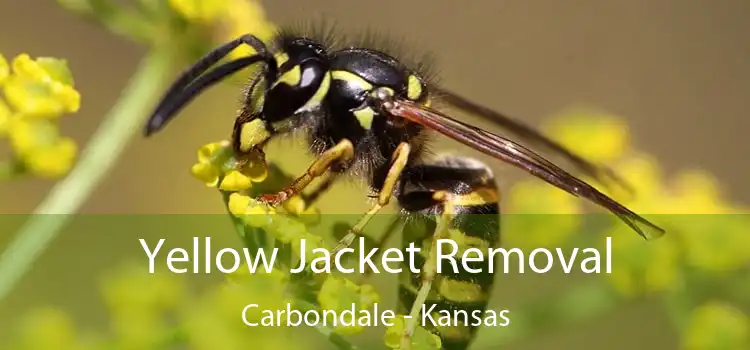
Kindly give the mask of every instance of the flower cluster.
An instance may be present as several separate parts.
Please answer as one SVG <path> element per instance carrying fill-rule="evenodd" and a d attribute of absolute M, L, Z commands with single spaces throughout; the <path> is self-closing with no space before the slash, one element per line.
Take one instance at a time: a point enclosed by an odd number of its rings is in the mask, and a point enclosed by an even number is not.
<path fill-rule="evenodd" d="M 275 26 L 267 19 L 263 8 L 258 1 L 236 0 L 227 0 L 223 1 L 215 0 L 202 1 L 190 0 L 169 0 L 169 5 L 180 17 L 189 22 L 197 25 L 208 26 L 217 28 L 212 33 L 216 42 L 223 42 L 234 39 L 247 33 L 251 33 L 265 42 L 271 39 L 275 31 Z M 232 52 L 229 57 L 235 58 L 247 55 L 252 53 L 249 47 L 242 46 Z"/>
<path fill-rule="evenodd" d="M 553 119 L 546 126 L 547 133 L 572 150 L 598 163 L 613 164 L 613 171 L 627 179 L 633 188 L 635 195 L 608 188 L 601 189 L 614 195 L 621 203 L 666 229 L 667 234 L 659 239 L 646 242 L 628 227 L 612 218 L 607 225 L 595 226 L 594 230 L 613 238 L 614 272 L 604 277 L 622 297 L 630 298 L 649 293 L 664 293 L 668 296 L 691 294 L 704 289 L 700 283 L 720 283 L 730 286 L 741 278 L 747 278 L 745 272 L 750 264 L 750 219 L 746 208 L 733 204 L 723 196 L 717 182 L 710 174 L 696 170 L 681 171 L 670 178 L 662 173 L 656 160 L 634 148 L 625 122 L 615 116 L 600 112 L 572 111 Z M 727 302 L 712 302 L 701 306 L 694 305 L 685 307 L 697 307 L 692 313 L 685 340 L 686 349 L 729 348 L 742 348 L 747 345 L 748 325 L 747 316 Z M 557 189 L 533 180 L 514 185 L 509 194 L 510 211 L 517 212 L 583 214 L 580 202 Z M 515 246 L 545 246 L 562 244 L 581 236 L 580 215 L 563 215 L 566 219 L 559 217 L 541 219 L 536 225 L 548 228 L 542 232 L 535 225 L 515 226 L 509 224 L 508 241 Z"/>
<path fill-rule="evenodd" d="M 599 233 L 614 237 L 615 271 L 584 294 L 560 297 L 556 302 L 581 301 L 590 309 L 628 302 L 630 298 L 655 293 L 685 297 L 678 318 L 685 349 L 741 349 L 750 346 L 750 323 L 748 316 L 722 295 L 706 301 L 707 285 L 720 284 L 731 290 L 738 275 L 747 279 L 747 268 L 750 264 L 750 222 L 744 214 L 748 209 L 729 203 L 710 174 L 687 170 L 670 177 L 660 172 L 657 160 L 634 149 L 626 122 L 605 112 L 572 111 L 553 119 L 546 127 L 547 134 L 593 162 L 610 164 L 633 185 L 637 196 L 614 192 L 613 196 L 668 230 L 667 236 L 648 244 L 616 220 L 588 222 L 583 202 L 538 180 L 521 181 L 508 189 L 506 212 L 533 216 L 512 215 L 503 220 L 504 245 L 525 248 L 562 246 Z M 374 287 L 334 275 L 294 274 L 278 269 L 266 274 L 235 274 L 207 291 L 197 292 L 177 276 L 168 274 L 145 275 L 143 267 L 127 268 L 108 275 L 101 288 L 111 315 L 111 335 L 93 334 L 79 330 L 66 314 L 45 308 L 26 317 L 10 349 L 40 349 L 167 348 L 179 344 L 198 349 L 245 349 L 250 343 L 261 348 L 310 348 L 283 327 L 245 328 L 236 316 L 250 298 L 264 309 L 280 309 L 288 303 L 301 310 L 318 309 L 342 310 L 354 304 L 360 309 L 370 308 L 381 299 Z M 9 62 L 0 55 L 0 136 L 8 140 L 13 152 L 12 159 L 0 165 L 0 178 L 27 173 L 43 177 L 59 177 L 68 171 L 76 155 L 76 143 L 58 133 L 59 116 L 76 112 L 81 104 L 65 61 L 21 54 Z M 197 57 L 216 45 L 250 32 L 268 43 L 276 29 L 256 0 L 137 0 L 134 7 L 113 1 L 57 0 L 68 9 L 95 18 L 114 31 L 156 47 L 168 44 L 184 58 Z M 310 215 L 318 213 L 299 196 L 287 200 L 281 207 L 271 207 L 254 199 L 277 177 L 260 153 L 246 154 L 238 161 L 228 142 L 212 142 L 201 147 L 191 173 L 208 187 L 218 189 L 244 243 L 250 247 L 279 247 L 285 265 L 302 256 L 300 241 L 305 238 L 309 250 L 328 245 L 322 237 L 310 232 Z M 412 349 L 440 349 L 441 338 L 419 326 L 413 334 Z M 408 323 L 401 317 L 385 331 L 384 345 L 398 349 Z M 342 326 L 320 331 L 338 346 L 347 343 L 338 336 L 361 333 L 361 326 Z M 532 318 L 514 323 L 516 334 L 535 334 Z M 535 304 L 547 315 L 561 307 L 546 307 L 549 297 Z M 247 55 L 251 49 L 241 45 L 228 58 Z M 247 313 L 248 321 L 258 321 L 262 315 Z M 606 293 L 617 295 L 611 304 Z M 690 294 L 700 290 L 700 299 Z M 491 348 L 501 346 L 492 341 Z"/>
<path fill-rule="evenodd" d="M 292 197 L 279 208 L 269 206 L 255 199 L 254 187 L 263 183 L 268 177 L 268 167 L 261 153 L 243 155 L 241 162 L 236 159 L 228 142 L 213 142 L 200 147 L 198 153 L 198 162 L 191 167 L 191 174 L 209 187 L 214 187 L 225 193 L 227 210 L 246 227 L 253 230 L 242 230 L 241 235 L 269 235 L 284 255 L 311 257 L 313 249 L 320 248 L 329 249 L 321 236 L 310 233 L 302 217 L 313 212 L 299 196 Z M 345 278 L 333 275 L 307 275 L 306 279 L 290 285 L 290 290 L 270 294 L 283 296 L 294 304 L 294 296 L 316 295 L 314 300 L 307 299 L 297 300 L 297 304 L 313 305 L 322 310 L 346 311 L 353 303 L 359 309 L 371 309 L 381 298 L 373 286 L 366 284 L 359 284 Z M 415 349 L 440 349 L 440 339 L 419 326 L 414 339 Z M 405 323 L 402 318 L 386 331 L 385 340 L 390 341 L 396 338 L 400 339 L 405 330 Z M 331 330 L 337 335 L 352 335 L 364 331 L 361 325 L 343 325 L 339 324 Z M 282 279 L 288 280 L 289 276 L 287 272 L 275 271 Z M 300 242 L 304 239 L 306 252 L 302 255 Z M 305 265 L 310 266 L 310 261 L 306 261 Z M 259 241 L 251 237 L 250 241 Z M 247 242 L 249 237 L 243 237 Z"/>
<path fill-rule="evenodd" d="M 192 349 L 246 349 L 248 343 L 264 348 L 282 348 L 305 349 L 310 347 L 290 335 L 295 331 L 282 327 L 248 327 L 237 320 L 239 313 L 250 300 L 259 305 L 259 309 L 281 309 L 286 300 L 281 297 L 288 283 L 283 274 L 277 271 L 273 273 L 235 276 L 225 283 L 219 284 L 197 293 L 183 276 L 167 273 L 148 274 L 143 266 L 127 264 L 111 272 L 102 281 L 101 288 L 110 316 L 109 333 L 89 332 L 77 325 L 69 315 L 59 310 L 48 308 L 40 308 L 25 316 L 19 324 L 20 328 L 9 344 L 3 340 L 3 346 L 20 350 L 44 349 L 51 348 L 67 350 L 80 349 L 154 349 L 171 348 L 178 344 L 186 345 Z M 256 322 L 261 317 L 248 312 L 246 316 L 248 322 Z"/>
<path fill-rule="evenodd" d="M 47 57 L 41 57 L 34 59 L 25 53 L 16 56 L 10 63 L 0 54 L 0 86 L 4 98 L 0 98 L 0 137 L 7 139 L 13 152 L 11 159 L 2 160 L 0 178 L 9 178 L 24 174 L 28 174 L 44 178 L 57 178 L 66 174 L 74 163 L 77 151 L 76 143 L 71 138 L 61 135 L 59 128 L 60 116 L 77 112 L 80 107 L 80 94 L 75 90 L 72 76 L 64 60 Z"/>

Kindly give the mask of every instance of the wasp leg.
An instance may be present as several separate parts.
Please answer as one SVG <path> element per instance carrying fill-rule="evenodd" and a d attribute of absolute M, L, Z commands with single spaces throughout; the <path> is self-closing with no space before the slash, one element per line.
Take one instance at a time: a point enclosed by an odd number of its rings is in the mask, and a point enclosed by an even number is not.
<path fill-rule="evenodd" d="M 381 236 L 377 238 L 375 246 L 372 248 L 378 250 L 374 257 L 375 259 L 379 258 L 382 254 L 382 249 L 381 249 L 388 240 L 394 234 L 401 223 L 399 216 L 391 222 L 385 231 Z M 364 272 L 363 281 L 370 277 L 373 271 L 372 269 L 367 268 L 367 264 Z"/>
<path fill-rule="evenodd" d="M 322 182 L 313 190 L 308 193 L 302 194 L 302 198 L 308 207 L 314 205 L 320 197 L 322 195 L 327 192 L 336 181 L 341 174 L 333 172 L 327 172 L 326 176 Z"/>
<path fill-rule="evenodd" d="M 337 144 L 320 155 L 308 168 L 305 174 L 295 180 L 287 187 L 275 194 L 263 194 L 258 199 L 271 205 L 277 205 L 285 201 L 291 197 L 302 192 L 313 180 L 323 175 L 335 164 L 349 161 L 353 158 L 354 152 L 353 144 L 348 139 L 343 139 Z"/>
<path fill-rule="evenodd" d="M 484 253 L 479 260 L 477 254 L 469 254 L 465 260 L 462 254 L 472 247 L 484 252 L 499 245 L 500 231 L 499 193 L 490 170 L 476 160 L 460 157 L 445 157 L 432 163 L 408 168 L 402 177 L 398 198 L 401 207 L 413 217 L 406 221 L 403 237 L 404 244 L 414 243 L 420 250 L 414 259 L 415 268 L 421 266 L 420 271 L 410 271 L 408 266 L 402 270 L 399 296 L 402 312 L 409 312 L 401 346 L 401 350 L 410 349 L 414 333 L 418 324 L 440 336 L 444 350 L 464 350 L 470 345 L 478 328 L 474 316 L 483 318 L 494 283 L 493 275 L 490 271 L 492 262 Z M 438 319 L 445 320 L 450 319 L 450 324 L 433 324 Z M 438 244 L 440 244 L 441 260 L 437 260 Z M 440 239 L 445 239 L 452 244 L 440 243 Z"/>
<path fill-rule="evenodd" d="M 429 250 L 426 259 L 426 261 L 421 270 L 421 276 L 420 287 L 413 301 L 401 343 L 401 350 L 409 350 L 412 344 L 411 340 L 416 329 L 417 322 L 420 318 L 420 311 L 425 304 L 430 293 L 437 274 L 437 256 L 435 252 L 437 251 L 437 242 L 442 239 L 446 239 L 450 236 L 448 232 L 449 226 L 454 214 L 454 208 L 452 202 L 446 201 L 443 208 L 444 212 L 441 216 Z"/>
<path fill-rule="evenodd" d="M 352 243 L 361 233 L 363 229 L 372 217 L 380 211 L 385 206 L 389 203 L 402 172 L 406 166 L 411 152 L 411 146 L 407 143 L 401 143 L 394 152 L 390 166 L 383 185 L 378 194 L 377 202 L 367 212 L 349 231 L 338 243 L 332 252 L 331 256 L 335 256 L 336 253 L 352 244 Z"/>

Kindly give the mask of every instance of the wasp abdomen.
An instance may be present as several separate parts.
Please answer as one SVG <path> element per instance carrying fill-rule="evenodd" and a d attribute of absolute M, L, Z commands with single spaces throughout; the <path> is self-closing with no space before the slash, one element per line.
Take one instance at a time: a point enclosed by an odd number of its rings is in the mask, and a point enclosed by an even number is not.
<path fill-rule="evenodd" d="M 476 248 L 484 252 L 498 245 L 500 236 L 500 219 L 499 196 L 491 171 L 479 162 L 467 158 L 449 157 L 429 165 L 421 165 L 408 169 L 402 180 L 399 202 L 406 211 L 417 214 L 407 221 L 404 230 L 404 245 L 413 242 L 420 248 L 420 254 L 415 255 L 415 267 L 437 262 L 426 261 L 437 228 L 440 215 L 451 215 L 448 232 L 442 234 L 448 241 L 441 248 L 443 254 L 452 254 L 453 260 L 443 259 L 429 295 L 422 307 L 418 322 L 427 321 L 422 325 L 440 335 L 445 349 L 464 349 L 469 345 L 481 323 L 494 283 L 489 267 L 492 263 L 485 253 L 482 260 L 463 260 L 462 256 L 467 249 Z M 412 273 L 407 267 L 402 275 L 399 293 L 402 308 L 407 311 L 412 308 L 423 280 L 423 275 Z"/>

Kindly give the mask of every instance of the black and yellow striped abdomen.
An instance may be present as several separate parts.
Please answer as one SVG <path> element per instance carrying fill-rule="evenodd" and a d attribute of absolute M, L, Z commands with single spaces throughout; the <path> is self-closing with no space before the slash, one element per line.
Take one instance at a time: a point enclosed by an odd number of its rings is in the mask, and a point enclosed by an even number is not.
<path fill-rule="evenodd" d="M 494 279 L 488 268 L 491 263 L 486 255 L 488 249 L 498 247 L 500 238 L 500 218 L 499 195 L 490 171 L 478 162 L 464 158 L 453 157 L 443 159 L 433 164 L 416 167 L 405 176 L 399 201 L 409 215 L 404 228 L 403 242 L 405 246 L 412 242 L 419 248 L 420 253 L 415 255 L 414 265 L 424 271 L 425 264 L 431 263 L 425 259 L 431 248 L 441 215 L 452 215 L 448 229 L 442 236 L 456 245 L 442 244 L 442 254 L 450 254 L 456 248 L 455 261 L 445 260 L 440 261 L 440 273 L 436 276 L 417 322 L 441 337 L 444 349 L 467 349 L 482 321 L 492 290 Z M 422 274 L 414 274 L 406 267 L 400 277 L 399 294 L 401 312 L 407 313 L 411 310 L 423 280 Z M 464 262 L 461 258 L 468 248 L 476 248 L 483 252 L 483 260 L 471 259 Z M 434 316 L 423 323 L 422 312 L 428 312 Z M 478 258 L 474 253 L 469 258 Z"/>

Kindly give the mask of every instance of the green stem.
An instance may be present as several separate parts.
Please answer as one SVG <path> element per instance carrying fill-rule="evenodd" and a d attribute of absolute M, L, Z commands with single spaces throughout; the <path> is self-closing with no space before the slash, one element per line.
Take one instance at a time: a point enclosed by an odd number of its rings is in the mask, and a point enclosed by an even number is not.
<path fill-rule="evenodd" d="M 149 53 L 143 60 L 115 106 L 110 111 L 81 155 L 75 167 L 66 178 L 57 184 L 39 206 L 35 209 L 34 214 L 18 233 L 15 240 L 9 245 L 0 257 L 0 300 L 4 299 L 13 289 L 20 279 L 30 268 L 34 262 L 70 219 L 70 214 L 76 213 L 89 196 L 108 174 L 131 139 L 140 132 L 144 119 L 148 114 L 154 100 L 168 79 L 170 55 L 160 51 Z"/>

